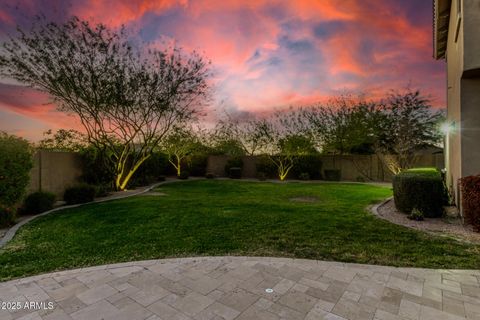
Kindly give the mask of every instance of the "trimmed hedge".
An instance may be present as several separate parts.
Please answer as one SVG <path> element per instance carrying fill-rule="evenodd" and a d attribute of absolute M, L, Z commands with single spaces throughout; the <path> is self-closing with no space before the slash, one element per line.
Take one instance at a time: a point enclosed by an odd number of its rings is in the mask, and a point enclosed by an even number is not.
<path fill-rule="evenodd" d="M 417 209 L 426 217 L 440 217 L 443 213 L 443 206 L 448 204 L 448 198 L 443 179 L 439 171 L 431 168 L 418 168 L 406 170 L 394 176 L 393 181 L 393 189 L 395 206 L 399 210 L 406 213 L 411 213 L 413 209 Z"/>
<path fill-rule="evenodd" d="M 38 191 L 40 192 L 35 192 L 28 195 L 25 200 L 22 211 L 26 214 L 33 214 L 33 215 L 37 214 L 53 209 L 55 201 L 55 194 L 48 192 L 44 192 Z"/>
<path fill-rule="evenodd" d="M 66 189 L 64 195 L 64 201 L 69 205 L 74 204 L 85 203 L 93 201 L 96 193 L 96 187 L 86 184 L 82 184 Z"/>
<path fill-rule="evenodd" d="M 474 226 L 475 231 L 480 232 L 480 175 L 475 176 L 468 176 L 460 179 L 462 198 L 462 208 L 464 217 L 466 222 Z"/>

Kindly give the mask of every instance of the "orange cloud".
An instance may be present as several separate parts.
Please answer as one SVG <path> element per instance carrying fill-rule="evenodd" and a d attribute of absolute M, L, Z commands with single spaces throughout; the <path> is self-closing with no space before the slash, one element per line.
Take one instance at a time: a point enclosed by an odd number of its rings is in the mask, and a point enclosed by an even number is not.
<path fill-rule="evenodd" d="M 413 0 L 398 1 L 394 0 L 295 0 L 259 0 L 253 1 L 231 0 L 66 0 L 59 3 L 52 0 L 6 0 L 11 8 L 18 6 L 18 10 L 0 9 L 1 34 L 16 24 L 27 21 L 23 16 L 34 15 L 41 8 L 56 8 L 55 18 L 65 20 L 71 15 L 117 27 L 124 24 L 138 37 L 149 42 L 148 46 L 161 47 L 166 43 L 178 45 L 188 51 L 197 50 L 211 60 L 215 75 L 211 81 L 215 88 L 215 105 L 244 111 L 261 112 L 290 105 L 307 104 L 326 100 L 333 95 L 346 90 L 366 93 L 372 98 L 379 98 L 391 89 L 401 88 L 410 83 L 433 97 L 435 106 L 441 107 L 445 105 L 444 64 L 431 59 L 431 8 L 428 2 Z M 50 123 L 68 123 L 53 115 L 53 106 L 46 107 L 39 103 L 41 97 L 30 93 L 31 103 L 24 107 L 15 101 L 16 90 L 6 98 L 0 91 L 0 105 L 15 112 Z"/>

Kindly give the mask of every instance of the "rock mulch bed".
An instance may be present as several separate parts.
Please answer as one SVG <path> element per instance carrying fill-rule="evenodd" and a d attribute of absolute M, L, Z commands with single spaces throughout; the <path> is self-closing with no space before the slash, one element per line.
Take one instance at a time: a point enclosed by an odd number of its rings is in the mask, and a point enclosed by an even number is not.
<path fill-rule="evenodd" d="M 452 217 L 438 218 L 427 218 L 423 221 L 416 221 L 408 219 L 407 214 L 398 211 L 395 207 L 393 199 L 390 199 L 377 207 L 374 213 L 379 217 L 393 223 L 426 232 L 438 235 L 450 237 L 465 242 L 480 243 L 480 233 L 474 232 L 472 227 L 468 225 L 464 225 L 461 219 Z"/>

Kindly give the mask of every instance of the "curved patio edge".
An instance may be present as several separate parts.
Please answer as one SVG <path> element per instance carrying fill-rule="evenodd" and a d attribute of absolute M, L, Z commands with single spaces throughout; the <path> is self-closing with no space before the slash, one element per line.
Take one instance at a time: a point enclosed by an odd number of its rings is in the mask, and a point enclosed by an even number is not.
<path fill-rule="evenodd" d="M 9 320 L 28 316 L 37 319 L 114 319 L 118 317 L 125 319 L 267 319 L 355 319 L 360 311 L 367 319 L 480 319 L 480 270 L 449 270 L 394 267 L 287 258 L 233 256 L 199 257 L 161 259 L 122 263 L 49 273 L 0 283 L 0 290 L 5 301 L 25 296 L 28 301 L 41 301 L 52 304 L 53 308 L 38 310 L 0 310 L 0 317 L 5 313 Z M 452 303 L 461 304 L 463 308 L 449 308 Z"/>

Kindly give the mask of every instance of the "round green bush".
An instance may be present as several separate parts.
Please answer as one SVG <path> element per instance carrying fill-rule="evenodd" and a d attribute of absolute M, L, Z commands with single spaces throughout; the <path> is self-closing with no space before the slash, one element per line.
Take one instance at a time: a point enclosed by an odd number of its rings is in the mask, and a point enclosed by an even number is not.
<path fill-rule="evenodd" d="M 48 192 L 44 192 L 38 191 L 40 192 L 35 192 L 28 195 L 24 201 L 23 209 L 22 212 L 26 214 L 32 214 L 32 215 L 41 213 L 52 209 L 54 205 L 55 201 L 55 194 Z"/>
<path fill-rule="evenodd" d="M 0 132 L 0 205 L 7 207 L 13 206 L 19 202 L 23 196 L 30 179 L 30 171 L 33 167 L 32 154 L 32 150 L 29 142 L 24 139 L 8 134 L 4 132 Z"/>
<path fill-rule="evenodd" d="M 399 210 L 406 213 L 411 213 L 414 208 L 422 212 L 425 217 L 440 217 L 443 213 L 443 206 L 448 204 L 448 198 L 445 186 L 440 172 L 436 170 L 426 169 L 412 169 L 400 173 L 394 176 L 393 181 L 393 189 L 395 206 Z"/>

